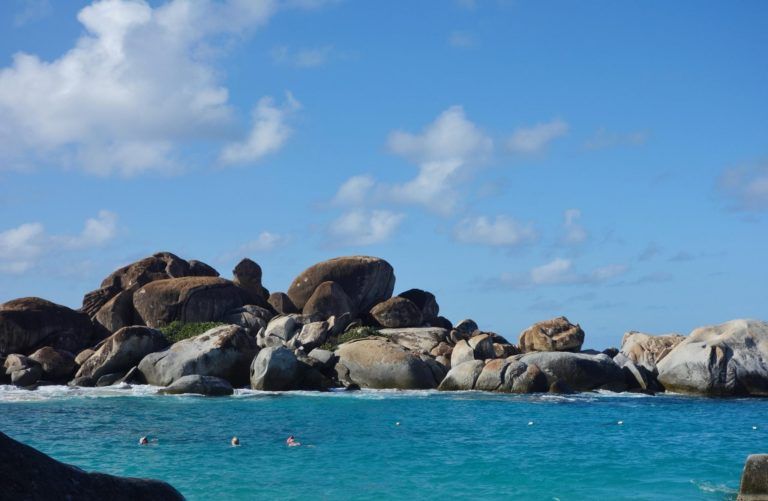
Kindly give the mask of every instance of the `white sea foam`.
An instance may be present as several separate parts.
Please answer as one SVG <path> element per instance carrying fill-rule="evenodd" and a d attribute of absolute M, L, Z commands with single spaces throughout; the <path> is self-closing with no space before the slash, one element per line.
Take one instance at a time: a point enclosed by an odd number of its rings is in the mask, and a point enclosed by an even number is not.
<path fill-rule="evenodd" d="M 702 482 L 691 480 L 691 481 L 697 488 L 703 492 L 712 493 L 722 493 L 732 495 L 738 494 L 738 490 L 727 486 L 723 484 L 714 484 L 707 482 Z"/>

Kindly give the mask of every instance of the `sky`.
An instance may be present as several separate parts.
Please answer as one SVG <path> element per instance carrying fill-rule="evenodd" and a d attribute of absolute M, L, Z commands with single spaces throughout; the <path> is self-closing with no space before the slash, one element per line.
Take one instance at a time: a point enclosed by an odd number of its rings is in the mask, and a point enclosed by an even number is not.
<path fill-rule="evenodd" d="M 227 278 L 240 258 L 249 257 L 263 266 L 265 287 L 284 292 L 298 273 L 315 262 L 346 254 L 382 256 L 396 268 L 396 293 L 416 286 L 436 293 L 442 314 L 455 322 L 467 317 L 513 341 L 534 322 L 563 314 L 586 331 L 585 347 L 619 346 L 624 331 L 688 333 L 696 327 L 741 318 L 768 319 L 768 3 L 756 0 L 742 2 L 438 0 L 384 2 L 316 0 L 75 1 L 11 0 L 0 3 L 0 302 L 33 294 L 75 308 L 113 269 L 161 250 L 208 262 Z"/>

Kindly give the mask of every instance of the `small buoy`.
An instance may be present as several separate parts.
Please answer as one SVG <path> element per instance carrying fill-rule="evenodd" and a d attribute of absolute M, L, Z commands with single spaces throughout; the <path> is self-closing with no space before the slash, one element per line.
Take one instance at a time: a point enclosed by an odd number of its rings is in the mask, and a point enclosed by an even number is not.
<path fill-rule="evenodd" d="M 624 424 L 623 421 L 619 420 L 617 423 L 618 425 L 622 425 Z"/>
<path fill-rule="evenodd" d="M 527 423 L 529 427 L 530 426 L 531 426 L 535 423 L 532 421 L 530 421 Z"/>
<path fill-rule="evenodd" d="M 400 426 L 401 423 L 399 421 L 395 423 L 396 426 Z"/>
<path fill-rule="evenodd" d="M 757 430 L 757 426 L 752 426 L 753 431 L 754 430 Z"/>

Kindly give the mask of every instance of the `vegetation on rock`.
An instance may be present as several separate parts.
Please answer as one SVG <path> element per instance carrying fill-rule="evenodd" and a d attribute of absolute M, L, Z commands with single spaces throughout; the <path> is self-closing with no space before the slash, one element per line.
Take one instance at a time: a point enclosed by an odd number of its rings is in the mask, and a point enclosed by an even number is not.
<path fill-rule="evenodd" d="M 175 343 L 179 341 L 199 335 L 213 328 L 224 324 L 220 322 L 202 322 L 184 323 L 180 321 L 174 321 L 160 328 L 159 329 L 171 343 Z"/>

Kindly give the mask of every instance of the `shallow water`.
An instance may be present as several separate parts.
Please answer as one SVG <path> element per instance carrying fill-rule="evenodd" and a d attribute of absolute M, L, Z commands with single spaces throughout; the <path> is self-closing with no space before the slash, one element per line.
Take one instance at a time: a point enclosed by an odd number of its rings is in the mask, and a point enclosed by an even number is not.
<path fill-rule="evenodd" d="M 0 386 L 0 430 L 62 461 L 84 468 L 122 475 L 156 478 L 168 481 L 190 499 L 380 499 L 384 498 L 563 499 L 734 499 L 746 455 L 768 451 L 768 399 L 717 400 L 668 395 L 652 397 L 626 394 L 590 393 L 571 396 L 533 396 L 475 393 L 368 391 L 349 393 L 267 393 L 240 391 L 233 397 L 157 396 L 153 387 L 140 386 L 124 389 L 76 389 L 48 386 L 33 392 Z M 303 447 L 286 448 L 284 439 L 295 434 Z M 158 441 L 142 448 L 136 443 L 143 434 Z M 228 442 L 236 434 L 243 445 L 234 449 Z"/>

